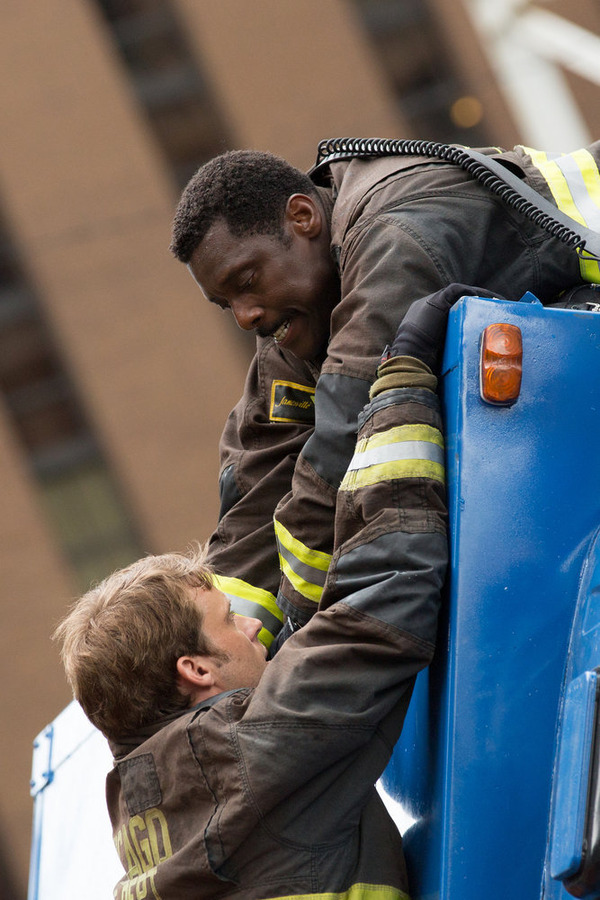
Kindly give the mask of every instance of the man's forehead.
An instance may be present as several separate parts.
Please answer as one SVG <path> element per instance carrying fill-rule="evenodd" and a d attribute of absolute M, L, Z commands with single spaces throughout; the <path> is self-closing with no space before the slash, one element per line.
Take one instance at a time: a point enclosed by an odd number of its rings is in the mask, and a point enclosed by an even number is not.
<path fill-rule="evenodd" d="M 188 268 L 198 286 L 209 300 L 218 304 L 222 302 L 221 294 L 231 287 L 235 287 L 235 280 L 250 267 L 262 265 L 266 260 L 275 256 L 283 245 L 273 234 L 251 233 L 238 236 L 231 233 L 226 223 L 220 220 L 212 227 L 192 255 Z"/>
<path fill-rule="evenodd" d="M 225 219 L 221 217 L 216 219 L 210 226 L 202 239 L 196 248 L 193 255 L 209 252 L 216 246 L 235 244 L 239 239 L 234 235 Z"/>
<path fill-rule="evenodd" d="M 200 606 L 206 610 L 215 610 L 213 611 L 229 610 L 230 604 L 229 598 L 220 590 L 216 586 L 208 589 L 204 588 L 197 588 L 195 594 L 196 601 Z"/>
<path fill-rule="evenodd" d="M 236 236 L 231 233 L 226 223 L 219 221 L 211 227 L 192 255 L 188 267 L 198 282 L 209 279 L 216 284 L 224 283 L 231 276 L 231 272 L 250 261 L 254 251 L 251 236 Z"/>
<path fill-rule="evenodd" d="M 218 589 L 214 589 L 216 596 L 214 601 L 218 604 L 219 609 L 224 610 L 226 614 L 229 612 L 231 604 L 228 596 Z"/>

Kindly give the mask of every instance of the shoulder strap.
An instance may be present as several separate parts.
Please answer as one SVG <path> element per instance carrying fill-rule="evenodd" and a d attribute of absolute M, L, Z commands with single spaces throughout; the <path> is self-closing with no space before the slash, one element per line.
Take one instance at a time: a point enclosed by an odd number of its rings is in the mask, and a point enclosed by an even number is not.
<path fill-rule="evenodd" d="M 575 245 L 581 253 L 585 253 L 586 258 L 600 259 L 600 233 L 592 230 L 568 216 L 497 160 L 488 157 L 470 148 L 463 151 L 469 156 L 493 173 L 523 198 L 525 202 L 538 209 L 550 220 L 556 221 L 572 232 L 578 240 Z"/>
<path fill-rule="evenodd" d="M 470 148 L 427 141 L 341 138 L 321 141 L 319 145 L 316 164 L 308 173 L 315 183 L 322 183 L 324 171 L 329 163 L 356 158 L 373 158 L 392 155 L 422 155 L 440 159 L 458 165 L 514 209 L 533 221 L 541 228 L 574 248 L 582 261 L 600 261 L 600 234 L 575 221 L 560 210 L 500 162 Z"/>

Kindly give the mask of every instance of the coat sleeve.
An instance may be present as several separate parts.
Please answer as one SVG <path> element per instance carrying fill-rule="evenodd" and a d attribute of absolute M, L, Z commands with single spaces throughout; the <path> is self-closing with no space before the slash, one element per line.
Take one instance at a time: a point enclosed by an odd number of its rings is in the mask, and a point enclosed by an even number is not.
<path fill-rule="evenodd" d="M 243 396 L 228 418 L 220 443 L 220 489 L 221 507 L 218 525 L 209 542 L 208 561 L 217 573 L 217 584 L 229 597 L 235 612 L 260 618 L 263 623 L 261 639 L 268 648 L 280 628 L 283 617 L 275 598 L 280 577 L 273 519 L 275 505 L 290 489 L 293 471 L 299 452 L 314 428 L 314 403 L 315 375 L 306 364 L 282 352 L 271 339 L 258 338 L 256 353 L 248 372 Z"/>
<path fill-rule="evenodd" d="M 335 549 L 319 610 L 305 627 L 292 635 L 269 665 L 257 688 L 249 697 L 235 696 L 214 708 L 214 734 L 215 742 L 226 728 L 228 748 L 235 747 L 243 790 L 259 820 L 267 814 L 281 840 L 296 833 L 307 845 L 342 839 L 341 830 L 355 828 L 369 792 L 386 765 L 401 728 L 416 674 L 429 663 L 433 654 L 441 592 L 447 563 L 443 450 L 436 394 L 417 385 L 393 388 L 375 397 L 361 415 L 360 433 L 349 468 L 340 485 L 337 508 L 339 546 Z M 234 806 L 219 821 L 219 853 L 226 857 L 244 837 L 243 817 Z"/>
<path fill-rule="evenodd" d="M 406 216 L 395 216 L 389 211 L 385 216 L 368 218 L 349 233 L 340 257 L 342 276 L 342 299 L 332 315 L 332 336 L 315 393 L 315 430 L 302 449 L 295 468 L 291 488 L 275 511 L 275 524 L 282 575 L 277 600 L 279 607 L 295 622 L 303 626 L 317 610 L 331 561 L 334 538 L 334 521 L 337 492 L 351 457 L 356 437 L 358 414 L 368 400 L 369 391 L 383 347 L 391 341 L 408 307 L 415 299 L 433 292 L 456 279 L 436 259 L 431 248 L 416 238 L 406 226 Z"/>

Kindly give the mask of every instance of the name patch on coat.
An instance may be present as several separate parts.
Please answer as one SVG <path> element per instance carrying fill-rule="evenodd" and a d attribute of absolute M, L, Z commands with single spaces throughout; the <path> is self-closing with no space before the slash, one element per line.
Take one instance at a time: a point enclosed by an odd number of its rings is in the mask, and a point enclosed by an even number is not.
<path fill-rule="evenodd" d="M 303 424 L 314 424 L 315 417 L 314 406 L 315 389 L 310 387 L 286 381 L 274 380 L 272 386 L 270 412 L 270 421 L 291 422 Z"/>

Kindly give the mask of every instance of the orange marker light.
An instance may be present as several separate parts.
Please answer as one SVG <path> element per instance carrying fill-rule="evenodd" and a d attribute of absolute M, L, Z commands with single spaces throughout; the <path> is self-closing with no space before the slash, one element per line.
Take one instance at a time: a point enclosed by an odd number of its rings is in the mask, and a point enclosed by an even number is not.
<path fill-rule="evenodd" d="M 515 402 L 520 392 L 522 373 L 522 335 L 519 326 L 502 323 L 488 325 L 482 335 L 480 351 L 480 391 L 482 399 L 491 404 L 509 405 Z"/>

